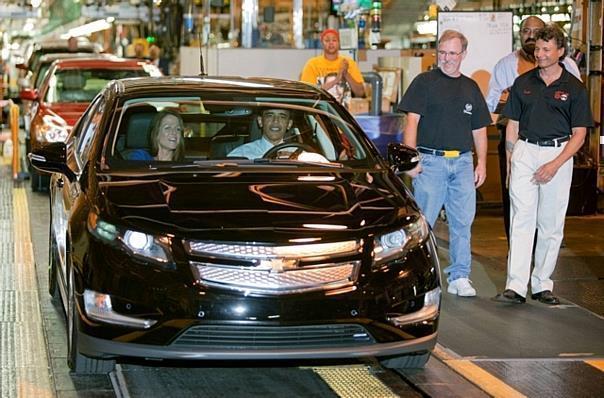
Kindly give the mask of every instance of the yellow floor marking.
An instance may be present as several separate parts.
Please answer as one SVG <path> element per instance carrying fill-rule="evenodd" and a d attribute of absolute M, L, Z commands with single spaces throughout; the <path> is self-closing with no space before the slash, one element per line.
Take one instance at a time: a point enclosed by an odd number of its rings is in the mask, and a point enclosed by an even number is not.
<path fill-rule="evenodd" d="M 18 397 L 32 397 L 49 398 L 55 396 L 50 381 L 49 367 L 46 352 L 46 344 L 42 328 L 42 322 L 40 310 L 32 242 L 30 231 L 30 221 L 25 188 L 14 188 L 13 193 L 14 263 L 14 270 L 16 282 L 16 290 L 23 295 L 33 296 L 33 308 L 17 304 L 17 311 L 22 312 L 27 310 L 27 314 L 18 314 L 21 320 L 15 327 L 19 330 L 27 332 L 20 335 L 28 344 L 15 344 L 16 373 L 15 378 Z"/>
<path fill-rule="evenodd" d="M 527 397 L 488 372 L 468 360 L 446 360 L 445 363 L 454 370 L 493 397 L 497 398 L 499 397 L 504 398 Z"/>
<path fill-rule="evenodd" d="M 383 383 L 371 372 L 369 367 L 361 365 L 355 365 L 343 367 L 313 367 L 312 370 L 320 376 L 339 397 L 346 398 L 394 398 L 399 396 Z"/>
<path fill-rule="evenodd" d="M 472 383 L 474 384 L 491 396 L 497 398 L 514 398 L 527 397 L 490 373 L 466 359 L 456 359 L 445 350 L 437 346 L 433 352 L 434 356 L 441 360 L 448 366 Z"/>
<path fill-rule="evenodd" d="M 586 360 L 585 363 L 594 367 L 603 372 L 604 372 L 604 360 Z"/>

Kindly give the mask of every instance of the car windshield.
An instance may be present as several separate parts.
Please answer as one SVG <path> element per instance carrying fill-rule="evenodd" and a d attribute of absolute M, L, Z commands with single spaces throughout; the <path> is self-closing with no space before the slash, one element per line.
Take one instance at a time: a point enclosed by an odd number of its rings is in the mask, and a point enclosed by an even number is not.
<path fill-rule="evenodd" d="M 142 69 L 76 69 L 56 70 L 53 76 L 50 77 L 49 86 L 44 100 L 48 103 L 84 102 L 88 103 L 104 88 L 106 84 L 112 80 L 133 77 L 150 76 L 147 72 Z"/>
<path fill-rule="evenodd" d="M 235 93 L 227 97 L 210 100 L 206 96 L 185 98 L 179 97 L 143 98 L 126 101 L 120 108 L 114 122 L 115 135 L 111 138 L 106 156 L 109 167 L 141 168 L 186 167 L 198 168 L 211 167 L 239 167 L 272 165 L 297 167 L 304 166 L 331 168 L 354 167 L 373 167 L 376 161 L 364 138 L 348 114 L 338 114 L 340 110 L 329 101 L 305 98 L 242 96 Z"/>

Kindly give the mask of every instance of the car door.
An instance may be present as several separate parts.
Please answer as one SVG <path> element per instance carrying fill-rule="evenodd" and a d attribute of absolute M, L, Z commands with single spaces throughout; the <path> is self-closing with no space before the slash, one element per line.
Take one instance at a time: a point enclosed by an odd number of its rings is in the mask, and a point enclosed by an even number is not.
<path fill-rule="evenodd" d="M 55 175 L 52 180 L 50 192 L 51 198 L 51 226 L 57 249 L 60 265 L 61 284 L 65 286 L 67 272 L 68 256 L 70 240 L 69 222 L 74 202 L 81 193 L 80 178 L 85 167 L 89 160 L 95 135 L 99 132 L 99 122 L 102 118 L 106 102 L 103 95 L 99 95 L 91 104 L 88 109 L 76 124 L 66 143 L 67 163 L 76 176 L 71 181 L 63 175 Z"/>

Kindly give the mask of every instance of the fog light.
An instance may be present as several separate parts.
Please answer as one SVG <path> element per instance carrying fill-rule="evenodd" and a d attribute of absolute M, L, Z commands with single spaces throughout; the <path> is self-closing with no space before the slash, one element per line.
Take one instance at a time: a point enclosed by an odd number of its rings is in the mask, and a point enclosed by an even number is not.
<path fill-rule="evenodd" d="M 118 313 L 113 310 L 110 295 L 88 290 L 84 290 L 84 305 L 86 313 L 91 319 L 107 323 L 112 324 L 136 328 L 141 328 L 146 329 L 154 325 L 158 321 L 149 319 L 141 319 L 123 315 Z"/>
<path fill-rule="evenodd" d="M 388 318 L 388 321 L 397 326 L 406 325 L 435 319 L 438 315 L 441 295 L 441 290 L 439 287 L 426 293 L 424 297 L 424 306 L 419 310 L 409 314 Z"/>

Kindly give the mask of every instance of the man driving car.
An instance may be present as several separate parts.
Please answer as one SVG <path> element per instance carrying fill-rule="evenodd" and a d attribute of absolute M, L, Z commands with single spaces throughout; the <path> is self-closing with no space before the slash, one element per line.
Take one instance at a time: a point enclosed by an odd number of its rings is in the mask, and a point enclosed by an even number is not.
<path fill-rule="evenodd" d="M 262 132 L 262 137 L 256 140 L 240 146 L 231 151 L 227 156 L 230 157 L 244 157 L 251 159 L 262 158 L 265 153 L 273 147 L 282 143 L 285 133 L 291 128 L 292 124 L 291 116 L 289 110 L 279 109 L 268 109 L 263 111 L 259 117 L 258 115 L 257 122 Z"/>

